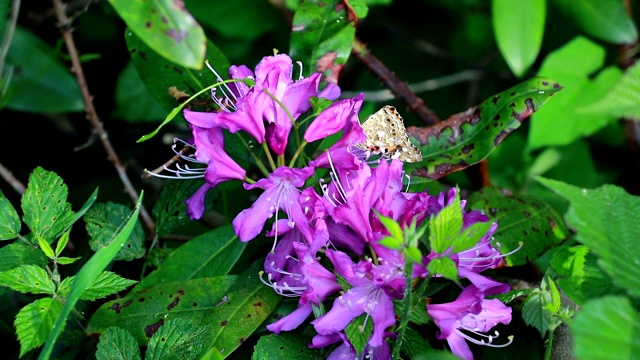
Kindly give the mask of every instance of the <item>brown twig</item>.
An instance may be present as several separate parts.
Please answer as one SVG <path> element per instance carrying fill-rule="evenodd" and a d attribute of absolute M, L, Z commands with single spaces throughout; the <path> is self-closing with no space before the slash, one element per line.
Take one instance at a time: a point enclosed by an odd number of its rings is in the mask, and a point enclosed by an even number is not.
<path fill-rule="evenodd" d="M 434 112 L 424 104 L 423 100 L 421 99 L 403 82 L 367 49 L 366 45 L 357 38 L 353 41 L 352 54 L 368 67 L 370 71 L 376 75 L 396 96 L 407 104 L 410 110 L 414 112 L 426 125 L 433 125 L 441 121 Z"/>
<path fill-rule="evenodd" d="M 108 156 L 108 160 L 112 162 L 117 172 L 120 179 L 124 185 L 126 191 L 129 195 L 134 203 L 137 203 L 139 197 L 137 192 L 133 186 L 126 173 L 126 169 L 109 140 L 108 135 L 94 107 L 92 99 L 80 61 L 73 37 L 69 19 L 65 12 L 65 7 L 61 0 L 53 0 L 53 3 L 60 29 L 64 39 L 72 64 L 71 70 L 75 75 L 83 96 L 87 118 L 90 122 L 94 131 L 98 136 Z M 152 233 L 154 232 L 154 222 L 144 206 L 141 206 L 140 213 L 147 229 Z"/>
<path fill-rule="evenodd" d="M 26 189 L 24 185 L 16 178 L 13 175 L 9 170 L 0 163 L 0 176 L 5 179 L 6 182 L 11 185 L 16 192 L 20 194 L 24 193 Z"/>

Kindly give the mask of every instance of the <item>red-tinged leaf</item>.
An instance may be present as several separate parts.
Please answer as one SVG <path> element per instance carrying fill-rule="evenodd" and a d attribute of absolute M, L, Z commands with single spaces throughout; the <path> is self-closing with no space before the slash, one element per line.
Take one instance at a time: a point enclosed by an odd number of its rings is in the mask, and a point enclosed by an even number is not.
<path fill-rule="evenodd" d="M 346 62 L 351 52 L 351 48 L 355 35 L 355 24 L 357 20 L 356 12 L 342 1 L 336 0 L 327 1 L 312 0 L 301 3 L 293 18 L 290 46 L 290 55 L 292 59 L 302 61 L 304 74 L 306 77 L 313 72 L 323 72 L 328 83 L 337 83 L 339 73 Z"/>
<path fill-rule="evenodd" d="M 407 133 L 421 149 L 424 161 L 417 163 L 407 163 L 404 169 L 414 175 L 428 178 L 434 180 L 453 172 L 462 170 L 485 159 L 496 147 L 507 136 L 521 125 L 523 121 L 537 110 L 562 88 L 558 83 L 550 79 L 538 77 L 528 80 L 492 97 L 481 104 L 473 107 L 464 112 L 453 115 L 446 120 L 432 126 L 421 128 L 412 126 L 407 128 Z"/>

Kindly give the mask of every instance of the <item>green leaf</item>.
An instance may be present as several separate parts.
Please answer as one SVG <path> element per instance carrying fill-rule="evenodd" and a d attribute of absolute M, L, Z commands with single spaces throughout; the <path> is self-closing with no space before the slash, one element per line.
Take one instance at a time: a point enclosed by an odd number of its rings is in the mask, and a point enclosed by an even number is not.
<path fill-rule="evenodd" d="M 96 251 L 109 245 L 113 239 L 113 235 L 127 219 L 129 214 L 129 210 L 125 205 L 109 202 L 95 204 L 83 217 L 86 229 L 91 238 L 89 242 L 92 250 Z M 131 260 L 141 258 L 144 254 L 146 250 L 144 246 L 145 236 L 144 231 L 140 222 L 136 221 L 134 230 L 125 244 L 116 256 L 116 260 Z"/>
<path fill-rule="evenodd" d="M 326 81 L 330 83 L 337 83 L 339 74 L 350 56 L 352 46 L 355 36 L 355 15 L 350 8 L 342 6 L 342 2 L 335 0 L 325 1 L 309 0 L 301 3 L 294 15 L 290 40 L 290 55 L 292 59 L 302 61 L 304 75 L 308 76 L 314 72 L 322 72 Z"/>
<path fill-rule="evenodd" d="M 403 247 L 404 241 L 404 233 L 400 225 L 391 218 L 382 215 L 376 212 L 376 214 L 381 223 L 382 223 L 390 234 L 391 235 L 380 240 L 380 244 L 386 247 L 393 249 L 399 249 Z"/>
<path fill-rule="evenodd" d="M 39 237 L 37 240 L 40 248 L 43 252 L 48 258 L 52 259 L 56 258 L 52 248 L 51 247 L 44 239 Z"/>
<path fill-rule="evenodd" d="M 572 247 L 562 247 L 555 252 L 551 261 L 551 267 L 560 276 L 557 280 L 558 285 L 563 291 L 572 301 L 581 306 L 588 300 L 612 293 L 612 281 L 596 264 L 596 257 L 589 253 L 589 249 L 586 246 L 580 245 Z"/>
<path fill-rule="evenodd" d="M 497 44 L 500 51 L 513 73 L 518 77 L 522 77 L 534 62 L 539 52 L 542 42 L 544 32 L 546 13 L 546 0 L 521 0 L 517 1 L 503 0 L 492 0 L 492 21 Z M 513 21 L 517 18 L 521 21 Z"/>
<path fill-rule="evenodd" d="M 56 245 L 55 256 L 57 258 L 60 254 L 65 248 L 69 240 L 70 232 L 72 230 L 68 229 L 70 230 L 65 231 L 59 239 Z"/>
<path fill-rule="evenodd" d="M 574 353 L 577 358 L 586 360 L 607 359 L 635 359 L 640 352 L 640 316 L 630 302 L 628 298 L 608 296 L 590 301 L 579 311 L 571 325 L 571 329 L 574 339 Z"/>
<path fill-rule="evenodd" d="M 402 340 L 402 351 L 407 354 L 409 359 L 417 359 L 421 355 L 425 354 L 431 350 L 428 340 L 424 339 L 422 335 L 417 331 L 408 326 L 405 332 L 405 337 L 403 342 Z M 451 360 L 457 359 L 454 355 Z"/>
<path fill-rule="evenodd" d="M 153 336 L 150 340 L 148 346 L 145 356 L 145 360 L 168 360 L 195 359 L 204 348 L 205 333 L 209 331 L 208 327 L 195 324 L 185 319 L 178 318 L 167 321 Z"/>
<path fill-rule="evenodd" d="M 437 214 L 429 219 L 429 242 L 431 250 L 439 254 L 442 254 L 452 247 L 454 239 L 460 234 L 463 226 L 463 215 L 460 200 L 459 191 L 456 191 L 456 196 L 453 202 L 445 207 Z"/>
<path fill-rule="evenodd" d="M 373 323 L 367 314 L 365 313 L 352 320 L 345 328 L 344 332 L 348 340 L 358 355 L 356 358 L 363 357 L 363 352 L 373 331 Z"/>
<path fill-rule="evenodd" d="M 495 188 L 486 187 L 469 197 L 469 206 L 473 209 L 482 209 L 493 221 L 498 221 L 498 228 L 493 235 L 501 246 L 501 252 L 505 254 L 520 248 L 520 242 L 524 243 L 521 249 L 506 257 L 507 265 L 512 266 L 523 265 L 536 259 L 551 247 L 563 241 L 569 233 L 561 216 L 547 203 L 533 196 L 527 195 L 508 195 Z"/>
<path fill-rule="evenodd" d="M 96 358 L 98 360 L 137 360 L 141 359 L 140 350 L 134 337 L 130 333 L 123 329 L 115 327 L 110 327 L 100 336 L 100 340 L 97 345 Z"/>
<path fill-rule="evenodd" d="M 138 74 L 150 93 L 164 109 L 170 112 L 179 105 L 176 99 L 170 95 L 169 90 L 174 87 L 179 91 L 186 92 L 190 96 L 216 82 L 214 74 L 208 69 L 199 70 L 178 66 L 157 54 L 130 30 L 126 30 L 125 35 L 127 46 Z M 221 76 L 225 75 L 230 65 L 223 53 L 212 43 L 207 41 L 207 52 L 205 57 L 211 65 Z M 145 140 L 156 134 L 160 127 L 173 118 L 167 118 L 157 130 L 141 138 Z M 213 104 L 208 92 L 199 98 L 209 104 Z M 178 118 L 185 121 L 181 113 Z"/>
<path fill-rule="evenodd" d="M 637 220 L 637 215 L 640 211 L 640 197 L 630 195 L 621 188 L 611 185 L 606 185 L 594 190 L 575 187 L 571 185 L 550 179 L 536 178 L 542 184 L 570 201 L 571 206 L 566 216 L 567 222 L 577 233 L 576 239 L 587 247 L 599 258 L 598 265 L 612 278 L 614 283 L 625 289 L 634 296 L 640 296 L 640 268 L 635 264 L 640 257 L 640 244 L 637 240 L 640 236 L 640 224 Z"/>
<path fill-rule="evenodd" d="M 42 360 L 49 358 L 57 338 L 62 331 L 69 315 L 84 291 L 95 282 L 95 280 L 113 260 L 118 252 L 134 229 L 139 212 L 144 193 L 141 193 L 135 208 L 130 217 L 122 229 L 116 235 L 114 240 L 107 246 L 97 251 L 83 266 L 77 274 L 65 304 L 52 332 L 50 333 L 44 348 L 38 358 Z"/>
<path fill-rule="evenodd" d="M 321 358 L 319 349 L 310 349 L 307 344 L 310 343 L 311 338 L 295 332 L 283 332 L 279 334 L 273 334 L 261 336 L 255 346 L 251 359 L 256 360 L 283 359 L 290 359 L 313 360 Z"/>
<path fill-rule="evenodd" d="M 203 318 L 204 323 L 215 324 L 221 324 L 221 326 L 215 326 L 209 335 L 210 341 L 208 348 L 215 347 L 226 357 L 230 354 L 261 325 L 282 299 L 274 290 L 261 282 L 258 274 L 263 265 L 263 261 L 258 260 L 246 269 L 228 291 L 223 303 L 207 312 Z"/>
<path fill-rule="evenodd" d="M 87 288 L 81 296 L 81 300 L 87 300 L 91 301 L 105 297 L 119 292 L 138 282 L 136 281 L 127 279 L 122 277 L 115 273 L 108 271 L 104 271 L 96 278 L 94 283 Z M 64 279 L 60 286 L 59 294 L 62 296 L 66 296 L 70 289 L 75 277 L 71 276 Z"/>
<path fill-rule="evenodd" d="M 40 39 L 26 30 L 18 26 L 15 30 L 14 36 L 7 56 L 5 70 L 12 72 L 7 97 L 0 99 L 0 103 L 6 103 L 7 108 L 19 111 L 42 113 L 54 113 L 77 112 L 83 111 L 85 106 L 78 84 L 66 65 L 62 64 L 57 57 L 54 50 Z"/>
<path fill-rule="evenodd" d="M 183 3 L 169 0 L 155 0 L 151 1 L 137 0 L 108 0 L 130 29 L 152 49 L 163 57 L 178 65 L 195 69 L 202 69 L 206 48 L 206 38 L 202 29 L 185 7 Z"/>
<path fill-rule="evenodd" d="M 47 263 L 47 258 L 41 250 L 37 247 L 32 246 L 19 242 L 13 242 L 15 243 L 8 244 L 0 248 L 0 271 L 5 271 L 24 265 L 35 265 L 43 268 Z"/>
<path fill-rule="evenodd" d="M 479 222 L 471 225 L 464 229 L 461 234 L 457 236 L 453 243 L 452 250 L 453 253 L 458 253 L 471 248 L 475 246 L 487 233 L 493 224 L 492 222 Z"/>
<path fill-rule="evenodd" d="M 159 283 L 212 277 L 222 275 L 226 275 L 236 262 L 246 247 L 246 243 L 238 241 L 237 237 L 230 224 L 215 229 L 192 239 L 171 253 L 158 269 L 143 279 L 132 291 L 139 291 Z"/>
<path fill-rule="evenodd" d="M 31 265 L 22 265 L 20 267 L 6 271 L 0 273 L 0 285 L 9 287 L 16 291 L 25 293 L 44 294 L 53 294 L 55 291 L 55 285 L 47 271 L 39 266 Z"/>
<path fill-rule="evenodd" d="M 132 122 L 156 122 L 166 117 L 167 112 L 149 92 L 140 78 L 134 66 L 133 61 L 129 61 L 119 75 L 116 83 L 115 94 L 116 107 L 112 117 L 120 118 Z"/>
<path fill-rule="evenodd" d="M 66 265 L 71 264 L 82 258 L 83 257 L 68 258 L 70 257 L 57 257 L 56 260 L 59 263 L 57 264 Z"/>
<path fill-rule="evenodd" d="M 29 351 L 42 345 L 50 334 L 54 326 L 54 322 L 58 317 L 62 310 L 62 302 L 50 298 L 42 298 L 31 303 L 23 307 L 17 314 L 14 324 L 20 345 L 20 358 Z"/>
<path fill-rule="evenodd" d="M 566 13 L 586 32 L 595 37 L 616 44 L 631 44 L 636 42 L 638 38 L 637 31 L 632 20 L 625 10 L 623 2 L 616 0 L 555 0 L 554 2 Z"/>
<path fill-rule="evenodd" d="M 19 234 L 21 228 L 21 224 L 20 219 L 15 209 L 9 201 L 0 190 L 0 240 L 8 240 L 15 239 Z"/>
<path fill-rule="evenodd" d="M 212 324 L 205 321 L 207 314 L 211 311 L 216 311 L 221 304 L 227 301 L 225 297 L 229 288 L 236 280 L 236 276 L 227 275 L 205 278 L 167 282 L 146 288 L 140 292 L 132 291 L 126 296 L 103 304 L 92 316 L 85 331 L 90 336 L 98 335 L 110 327 L 115 326 L 122 328 L 130 332 L 140 345 L 145 345 L 156 331 L 168 320 L 176 318 L 186 319 L 196 324 Z"/>
<path fill-rule="evenodd" d="M 627 71 L 612 87 L 605 95 L 596 101 L 577 110 L 579 113 L 588 113 L 618 118 L 624 117 L 640 120 L 640 64 L 633 64 Z"/>
<path fill-rule="evenodd" d="M 164 187 L 153 207 L 152 213 L 156 221 L 156 230 L 159 236 L 163 236 L 169 234 L 178 227 L 185 225 L 191 220 L 188 214 L 185 199 L 189 198 L 202 184 L 202 182 L 191 180 L 187 181 L 181 180 L 174 180 L 168 182 Z M 214 193 L 216 190 L 211 190 L 206 194 Z M 210 204 L 209 197 L 205 203 Z"/>
<path fill-rule="evenodd" d="M 427 267 L 429 274 L 434 275 L 440 275 L 457 283 L 458 281 L 458 269 L 456 263 L 451 259 L 447 257 L 438 258 L 432 259 L 429 263 Z"/>
<path fill-rule="evenodd" d="M 594 76 L 596 72 L 602 68 L 605 60 L 605 49 L 583 37 L 576 37 L 565 45 L 549 54 L 545 59 L 537 75 L 551 77 L 562 83 L 566 90 L 533 116 L 529 136 L 529 145 L 533 148 L 538 148 L 544 146 L 567 145 L 582 137 L 593 134 L 615 120 L 614 117 L 582 112 L 582 108 L 600 100 L 610 90 L 621 75 L 621 71 L 617 68 L 612 66 L 602 70 Z"/>
<path fill-rule="evenodd" d="M 523 306 L 522 313 L 523 318 L 526 324 L 535 327 L 540 333 L 543 338 L 551 325 L 551 314 L 545 310 L 545 305 L 551 303 L 551 295 L 548 291 L 541 289 L 536 289 L 529 294 L 529 295 L 526 299 Z"/>
<path fill-rule="evenodd" d="M 423 161 L 419 163 L 411 163 L 405 164 L 405 172 L 412 175 L 424 177 L 434 180 L 442 177 L 452 172 L 461 170 L 481 161 L 487 157 L 505 137 L 519 127 L 524 120 L 536 111 L 550 99 L 553 95 L 562 89 L 558 83 L 548 78 L 533 78 L 500 93 L 495 95 L 478 106 L 473 107 L 466 111 L 452 116 L 448 119 L 430 127 L 422 128 L 411 126 L 407 128 L 407 133 L 419 147 L 423 155 Z"/>
<path fill-rule="evenodd" d="M 21 200 L 23 213 L 24 213 L 23 220 L 35 235 L 36 238 L 41 237 L 45 239 L 48 243 L 52 243 L 65 229 L 68 225 L 72 224 L 75 213 L 71 209 L 71 205 L 66 201 L 68 193 L 68 189 L 61 178 L 53 172 L 47 171 L 38 166 L 30 175 L 28 186 Z"/>

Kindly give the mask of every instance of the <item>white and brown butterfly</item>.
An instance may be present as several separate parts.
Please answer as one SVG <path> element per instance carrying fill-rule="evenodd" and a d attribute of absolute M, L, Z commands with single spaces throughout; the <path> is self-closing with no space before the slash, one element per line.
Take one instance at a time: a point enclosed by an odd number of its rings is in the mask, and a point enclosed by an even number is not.
<path fill-rule="evenodd" d="M 420 149 L 411 143 L 406 133 L 403 119 L 397 111 L 395 107 L 387 105 L 365 119 L 361 125 L 367 138 L 366 142 L 353 144 L 355 148 L 365 151 L 367 153 L 367 157 L 372 154 L 378 154 L 383 158 L 400 160 L 404 162 L 418 162 L 422 161 L 422 155 Z"/>

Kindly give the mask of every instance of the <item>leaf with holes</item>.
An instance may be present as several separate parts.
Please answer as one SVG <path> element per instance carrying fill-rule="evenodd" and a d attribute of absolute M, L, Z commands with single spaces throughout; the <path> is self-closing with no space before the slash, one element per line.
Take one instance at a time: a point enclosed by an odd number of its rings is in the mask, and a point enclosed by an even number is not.
<path fill-rule="evenodd" d="M 97 251 L 111 243 L 114 235 L 129 216 L 130 211 L 125 205 L 108 202 L 109 203 L 98 203 L 88 210 L 83 218 L 86 224 L 86 229 L 91 237 L 89 243 L 93 251 Z M 145 250 L 144 246 L 145 236 L 143 228 L 139 221 L 136 221 L 135 227 L 124 246 L 120 250 L 116 256 L 116 260 L 132 260 L 144 256 Z"/>
<path fill-rule="evenodd" d="M 45 341 L 54 327 L 54 323 L 59 316 L 62 310 L 62 303 L 58 300 L 46 297 L 35 301 L 23 307 L 16 316 L 14 323 L 17 335 L 20 342 L 20 358 L 30 350 L 40 346 L 45 343 Z"/>
<path fill-rule="evenodd" d="M 318 349 L 310 349 L 307 344 L 310 343 L 310 338 L 295 332 L 283 332 L 279 334 L 272 334 L 260 337 L 255 347 L 251 360 L 286 359 L 290 359 L 313 360 L 321 358 L 320 353 Z"/>
<path fill-rule="evenodd" d="M 123 329 L 115 327 L 110 327 L 100 337 L 98 345 L 97 343 L 96 360 L 137 360 L 141 359 L 140 350 L 136 341 L 130 333 Z"/>
<path fill-rule="evenodd" d="M 522 248 L 514 253 L 507 256 L 506 261 L 509 266 L 523 265 L 536 259 L 551 247 L 560 243 L 567 237 L 568 231 L 562 218 L 549 204 L 533 196 L 527 195 L 521 195 L 505 194 L 494 188 L 485 188 L 469 197 L 469 206 L 474 209 L 481 209 L 493 220 L 498 222 L 498 228 L 494 235 L 497 243 L 501 244 L 501 252 L 505 254 L 515 250 L 519 247 L 519 242 L 523 243 Z"/>
<path fill-rule="evenodd" d="M 485 159 L 496 147 L 507 136 L 521 125 L 523 121 L 536 111 L 563 87 L 551 79 L 543 78 L 533 78 L 493 96 L 479 105 L 471 108 L 464 112 L 453 115 L 446 120 L 430 127 L 420 128 L 413 126 L 407 127 L 407 133 L 412 140 L 421 150 L 423 157 L 423 161 L 419 163 L 405 163 L 405 171 L 415 176 L 425 177 L 434 180 L 453 172 L 462 170 Z"/>
<path fill-rule="evenodd" d="M 178 359 L 195 359 L 200 353 L 205 345 L 204 341 L 205 335 L 209 330 L 207 326 L 197 325 L 185 319 L 179 318 L 175 318 L 167 321 L 154 335 L 150 340 L 145 355 L 145 360 Z"/>
<path fill-rule="evenodd" d="M 15 239 L 19 234 L 21 228 L 21 224 L 20 219 L 15 209 L 9 201 L 0 190 L 0 240 L 8 240 Z"/>

